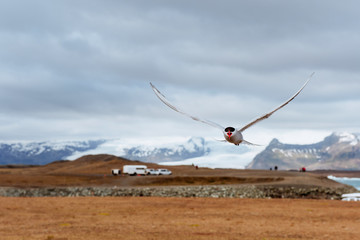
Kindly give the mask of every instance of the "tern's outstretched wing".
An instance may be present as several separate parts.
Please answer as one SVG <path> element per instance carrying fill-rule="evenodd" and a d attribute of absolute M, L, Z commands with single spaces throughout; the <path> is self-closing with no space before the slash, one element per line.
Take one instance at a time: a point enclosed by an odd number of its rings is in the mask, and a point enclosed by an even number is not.
<path fill-rule="evenodd" d="M 290 102 L 300 93 L 310 80 L 311 78 L 314 74 L 314 72 L 313 72 L 302 87 L 288 100 L 284 103 L 278 107 L 274 110 L 260 117 L 246 125 L 240 129 L 238 131 L 242 132 L 246 130 L 246 129 L 259 122 L 263 120 L 268 118 L 269 117 L 274 113 L 286 105 Z"/>
<path fill-rule="evenodd" d="M 176 107 L 171 104 L 170 103 L 160 91 L 151 83 L 150 84 L 154 92 L 159 99 L 166 105 L 175 111 L 180 113 L 196 121 L 198 121 L 206 124 L 219 129 L 222 131 L 224 130 L 224 127 L 214 122 L 207 120 L 203 120 L 199 118 L 188 114 L 180 110 Z"/>

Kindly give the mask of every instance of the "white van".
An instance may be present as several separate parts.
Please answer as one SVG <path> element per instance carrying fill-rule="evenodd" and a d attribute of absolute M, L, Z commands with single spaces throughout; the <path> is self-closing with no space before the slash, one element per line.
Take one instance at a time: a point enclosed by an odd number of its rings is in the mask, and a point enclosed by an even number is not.
<path fill-rule="evenodd" d="M 123 168 L 123 172 L 124 174 L 133 175 L 146 175 L 147 170 L 147 166 L 143 165 L 124 165 Z"/>

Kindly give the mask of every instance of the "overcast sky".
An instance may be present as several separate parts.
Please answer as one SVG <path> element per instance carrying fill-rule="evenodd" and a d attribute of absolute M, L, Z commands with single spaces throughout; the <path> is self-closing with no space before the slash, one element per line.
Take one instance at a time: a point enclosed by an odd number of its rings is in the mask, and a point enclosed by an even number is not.
<path fill-rule="evenodd" d="M 286 100 L 300 88 L 311 73 L 316 73 L 299 97 L 268 119 L 257 124 L 244 132 L 245 139 L 265 145 L 274 137 L 289 142 L 313 142 L 335 131 L 359 132 L 360 100 L 360 3 L 356 1 L 306 1 L 206 0 L 156 1 L 75 0 L 29 1 L 3 0 L 0 5 L 0 141 L 89 139 L 110 138 L 139 138 L 139 143 L 144 139 L 156 137 L 172 137 L 203 136 L 221 139 L 222 135 L 219 130 L 191 120 L 171 110 L 158 100 L 149 86 L 150 81 L 161 90 L 173 104 L 190 113 L 219 123 L 224 126 L 241 127 L 257 117 L 273 109 Z"/>

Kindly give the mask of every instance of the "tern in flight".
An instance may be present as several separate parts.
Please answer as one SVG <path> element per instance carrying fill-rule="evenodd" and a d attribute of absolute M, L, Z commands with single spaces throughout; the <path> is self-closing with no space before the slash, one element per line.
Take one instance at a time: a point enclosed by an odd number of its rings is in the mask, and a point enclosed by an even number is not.
<path fill-rule="evenodd" d="M 206 124 L 221 130 L 224 136 L 225 140 L 221 141 L 226 141 L 233 144 L 238 145 L 242 143 L 252 145 L 257 145 L 244 140 L 242 133 L 247 129 L 253 125 L 261 121 L 270 117 L 274 113 L 285 106 L 295 98 L 303 89 L 307 84 L 311 78 L 314 74 L 313 72 L 302 87 L 289 99 L 284 103 L 270 112 L 265 114 L 249 123 L 241 128 L 228 127 L 224 128 L 224 127 L 214 122 L 207 120 L 203 120 L 199 118 L 184 112 L 170 103 L 162 93 L 151 83 L 150 84 L 154 92 L 159 99 L 166 105 L 175 111 L 184 115 L 192 119 Z"/>

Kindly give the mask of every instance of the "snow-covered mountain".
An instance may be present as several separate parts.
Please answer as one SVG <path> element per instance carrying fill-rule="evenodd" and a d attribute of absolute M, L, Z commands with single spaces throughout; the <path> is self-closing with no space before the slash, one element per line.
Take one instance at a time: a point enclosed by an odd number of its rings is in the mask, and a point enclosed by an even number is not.
<path fill-rule="evenodd" d="M 74 160 L 82 156 L 92 154 L 110 154 L 123 157 L 132 160 L 140 160 L 144 162 L 153 162 L 165 165 L 197 165 L 202 167 L 221 168 L 239 168 L 266 169 L 277 166 L 281 169 L 298 169 L 304 166 L 308 169 L 360 169 L 360 135 L 348 133 L 334 133 L 318 143 L 305 145 L 285 144 L 275 139 L 266 147 L 242 145 L 238 146 L 213 140 L 196 137 L 176 139 L 172 138 L 144 139 L 140 141 L 136 139 L 120 139 L 89 141 L 45 142 L 21 143 L 0 143 L 0 164 L 44 164 L 59 160 Z"/>
<path fill-rule="evenodd" d="M 94 149 L 106 141 L 103 140 L 99 140 L 95 141 L 76 141 L 42 142 L 13 143 L 0 143 L 0 165 L 13 164 L 23 164 L 30 165 L 34 164 L 39 165 L 46 164 L 58 160 L 62 160 L 71 155 L 75 152 L 80 151 L 86 151 L 90 149 Z"/>
<path fill-rule="evenodd" d="M 209 153 L 211 150 L 205 142 L 205 138 L 191 138 L 184 143 L 179 143 L 172 146 L 171 145 L 165 146 L 150 146 L 152 147 L 144 146 L 134 146 L 130 148 L 124 148 L 124 152 L 123 157 L 129 159 L 134 160 L 138 160 L 146 162 L 152 162 L 157 163 L 161 162 L 176 161 L 203 156 Z"/>
<path fill-rule="evenodd" d="M 194 137 L 186 139 L 155 139 L 139 142 L 135 140 L 123 139 L 90 141 L 44 142 L 20 143 L 6 143 L 0 144 L 0 165 L 13 164 L 46 164 L 58 160 L 74 160 L 82 156 L 92 154 L 110 154 L 123 157 L 132 160 L 139 160 L 145 162 L 151 162 L 169 165 L 178 165 L 183 164 L 187 165 L 194 164 L 202 167 L 225 168 L 244 168 L 262 148 L 255 147 L 253 149 L 247 146 L 236 146 L 213 140 L 209 140 L 199 137 Z"/>
<path fill-rule="evenodd" d="M 280 142 L 276 139 L 272 140 L 265 150 L 258 154 L 248 166 L 247 168 L 256 169 L 268 169 L 277 166 L 281 169 L 298 169 L 301 167 L 305 167 L 310 170 L 313 169 L 326 169 L 349 170 L 360 170 L 360 138 L 359 134 L 355 134 L 343 132 L 341 133 L 334 133 L 326 138 L 322 141 L 317 143 L 305 145 L 299 145 L 285 144 Z"/>

